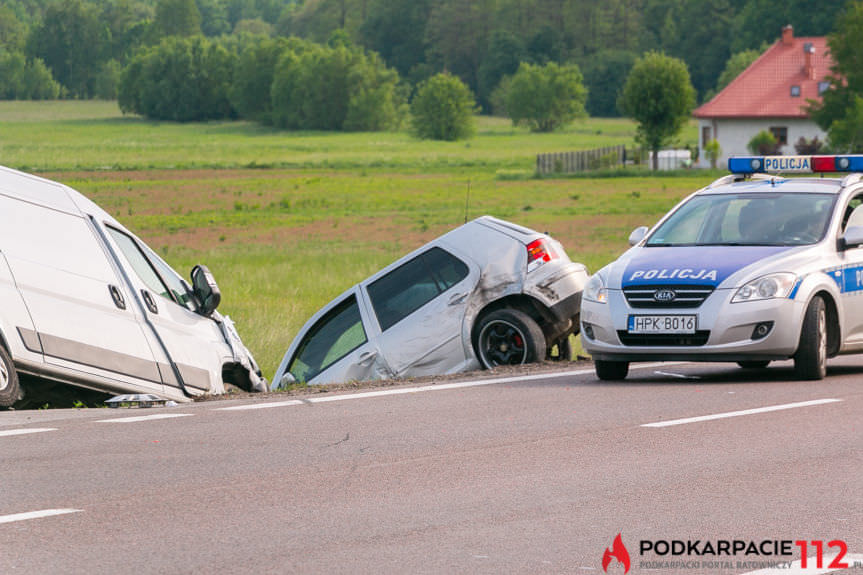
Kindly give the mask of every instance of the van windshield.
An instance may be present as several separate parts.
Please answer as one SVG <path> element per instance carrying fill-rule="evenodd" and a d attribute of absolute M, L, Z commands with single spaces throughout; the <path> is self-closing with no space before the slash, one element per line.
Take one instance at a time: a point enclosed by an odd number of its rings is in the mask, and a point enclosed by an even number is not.
<path fill-rule="evenodd" d="M 681 206 L 661 225 L 653 233 L 646 243 L 646 247 L 675 246 L 707 246 L 711 245 L 746 246 L 789 246 L 815 244 L 825 236 L 836 199 L 834 194 L 806 193 L 741 193 L 737 194 L 717 194 L 696 196 Z"/>

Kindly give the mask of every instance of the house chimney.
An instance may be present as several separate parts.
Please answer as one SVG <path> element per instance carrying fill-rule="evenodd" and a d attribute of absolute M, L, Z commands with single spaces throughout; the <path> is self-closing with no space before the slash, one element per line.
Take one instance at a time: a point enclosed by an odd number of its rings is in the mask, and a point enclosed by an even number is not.
<path fill-rule="evenodd" d="M 782 28 L 782 44 L 788 46 L 793 45 L 793 28 L 790 24 Z"/>
<path fill-rule="evenodd" d="M 815 53 L 815 46 L 811 43 L 808 42 L 804 44 L 804 54 L 805 58 L 804 63 L 804 73 L 807 78 L 811 79 L 815 79 L 815 74 L 813 62 L 813 58 Z"/>

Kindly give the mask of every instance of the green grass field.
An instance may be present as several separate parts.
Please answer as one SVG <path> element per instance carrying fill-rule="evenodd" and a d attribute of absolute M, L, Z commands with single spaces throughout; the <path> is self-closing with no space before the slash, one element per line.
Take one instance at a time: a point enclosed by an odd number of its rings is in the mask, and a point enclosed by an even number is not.
<path fill-rule="evenodd" d="M 114 102 L 1 102 L 0 107 L 0 163 L 67 183 L 100 204 L 185 273 L 196 263 L 207 263 L 223 289 L 222 312 L 230 314 L 269 378 L 296 333 L 310 315 L 346 288 L 420 245 L 472 217 L 489 213 L 551 234 L 562 241 L 571 258 L 596 271 L 624 250 L 629 232 L 638 225 L 650 225 L 685 195 L 712 180 L 716 173 L 698 172 L 657 176 L 634 168 L 630 177 L 531 178 L 536 153 L 576 150 L 616 144 L 632 145 L 635 125 L 626 120 L 589 119 L 555 134 L 532 134 L 498 118 L 480 118 L 477 137 L 467 142 L 450 143 L 419 141 L 404 133 L 341 134 L 280 132 L 247 123 L 161 124 L 121 115 Z M 689 126 L 682 140 L 695 140 L 695 126 Z"/>

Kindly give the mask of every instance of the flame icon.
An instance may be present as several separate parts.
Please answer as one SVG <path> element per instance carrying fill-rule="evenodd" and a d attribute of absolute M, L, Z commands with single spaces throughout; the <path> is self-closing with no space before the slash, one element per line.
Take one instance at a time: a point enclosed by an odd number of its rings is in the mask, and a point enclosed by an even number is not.
<path fill-rule="evenodd" d="M 624 575 L 629 572 L 630 566 L 630 558 L 627 550 L 622 541 L 621 535 L 619 532 L 613 542 L 612 548 L 610 549 L 606 548 L 603 555 L 602 564 L 603 570 L 607 573 L 608 567 L 613 557 L 615 559 L 625 568 Z"/>

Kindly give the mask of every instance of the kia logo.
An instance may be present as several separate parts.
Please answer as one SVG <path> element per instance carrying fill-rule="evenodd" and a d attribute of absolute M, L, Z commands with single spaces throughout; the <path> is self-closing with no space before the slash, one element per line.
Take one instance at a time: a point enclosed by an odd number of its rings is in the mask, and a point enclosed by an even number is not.
<path fill-rule="evenodd" d="M 675 300 L 677 296 L 676 291 L 669 289 L 659 289 L 654 292 L 653 297 L 655 301 L 660 302 L 671 302 Z"/>

